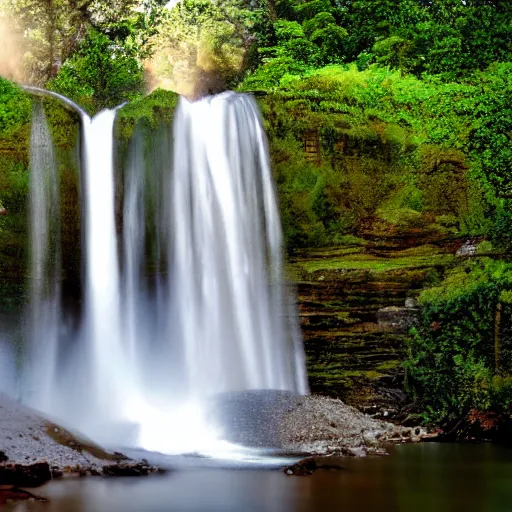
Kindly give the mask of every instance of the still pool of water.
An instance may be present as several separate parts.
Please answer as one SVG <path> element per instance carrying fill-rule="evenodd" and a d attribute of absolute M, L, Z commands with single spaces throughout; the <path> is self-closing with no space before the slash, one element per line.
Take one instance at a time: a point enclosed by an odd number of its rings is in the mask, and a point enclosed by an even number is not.
<path fill-rule="evenodd" d="M 88 479 L 54 482 L 37 491 L 51 500 L 49 504 L 23 503 L 6 509 L 15 512 L 163 512 L 167 511 L 190 512 L 202 511 L 223 512 L 295 512 L 328 511 L 388 512 L 512 512 L 512 450 L 490 445 L 467 445 L 423 444 L 397 447 L 389 457 L 344 460 L 347 469 L 339 471 L 319 471 L 308 477 L 291 477 L 278 470 L 248 464 L 242 469 L 228 469 L 217 463 L 177 464 L 177 469 L 167 475 L 144 478 Z"/>

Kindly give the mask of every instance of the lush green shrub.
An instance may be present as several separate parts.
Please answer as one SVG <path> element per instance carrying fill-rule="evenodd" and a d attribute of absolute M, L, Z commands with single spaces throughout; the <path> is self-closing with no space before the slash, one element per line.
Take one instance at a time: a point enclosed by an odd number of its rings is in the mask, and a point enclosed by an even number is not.
<path fill-rule="evenodd" d="M 419 324 L 413 331 L 408 348 L 408 358 L 405 364 L 407 388 L 424 412 L 426 420 L 436 423 L 455 421 L 463 418 L 473 409 L 511 414 L 512 398 L 512 338 L 510 331 L 512 326 L 511 309 L 506 301 L 512 289 L 512 265 L 502 262 L 483 259 L 461 264 L 440 284 L 422 292 L 420 297 L 421 319 Z M 499 334 L 496 338 L 496 314 L 499 303 L 501 310 Z"/>
<path fill-rule="evenodd" d="M 512 253 L 512 200 L 504 200 L 498 207 L 491 233 L 491 238 L 494 246 L 500 249 L 507 251 L 508 253 Z"/>
<path fill-rule="evenodd" d="M 471 148 L 472 126 L 479 122 L 473 113 L 476 84 L 447 83 L 439 80 L 423 80 L 378 68 L 358 71 L 356 67 L 330 66 L 314 71 L 305 71 L 302 76 L 285 75 L 278 83 L 261 81 L 257 85 L 274 91 L 261 99 L 271 148 L 281 148 L 274 156 L 279 168 L 282 216 L 294 222 L 285 221 L 285 233 L 291 249 L 297 244 L 321 243 L 335 244 L 337 239 L 348 233 L 356 234 L 363 224 L 376 217 L 402 229 L 425 227 L 447 233 L 475 235 L 489 233 L 489 212 L 496 201 L 494 190 L 482 163 L 481 155 Z M 316 175 L 318 183 L 322 183 L 321 201 L 314 202 L 290 197 L 296 188 L 286 181 L 294 181 L 297 173 L 306 171 L 310 175 Z M 304 151 L 305 141 L 317 138 L 318 155 L 308 162 Z M 296 157 L 285 156 L 282 151 L 281 140 L 295 141 Z M 298 229 L 293 208 L 298 208 L 300 203 L 302 229 Z M 256 84 L 250 80 L 263 76 L 257 72 L 243 84 L 242 89 Z M 316 184 L 307 194 L 308 199 L 318 188 Z"/>
<path fill-rule="evenodd" d="M 22 125 L 28 122 L 30 118 L 31 106 L 30 97 L 11 82 L 0 77 L 0 138 L 8 138 L 16 131 L 21 129 Z"/>
<path fill-rule="evenodd" d="M 121 103 L 139 97 L 144 91 L 143 67 L 128 49 L 110 39 L 104 34 L 91 30 L 78 49 L 64 64 L 56 77 L 48 83 L 47 87 L 66 96 L 80 104 L 87 110 L 94 113 L 104 108 L 117 106 Z"/>

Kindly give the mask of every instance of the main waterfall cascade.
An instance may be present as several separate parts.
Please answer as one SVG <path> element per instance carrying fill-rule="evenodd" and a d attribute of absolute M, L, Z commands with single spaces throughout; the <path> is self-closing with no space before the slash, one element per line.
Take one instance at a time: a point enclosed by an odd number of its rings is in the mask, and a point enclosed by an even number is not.
<path fill-rule="evenodd" d="M 116 183 L 114 131 L 115 110 L 103 111 L 92 120 L 82 115 L 84 145 L 85 253 L 85 300 L 82 332 L 69 356 L 60 358 L 57 341 L 47 356 L 54 363 L 43 366 L 47 375 L 36 374 L 39 381 L 51 383 L 52 407 L 42 399 L 32 404 L 73 425 L 100 441 L 126 444 L 166 452 L 203 451 L 222 446 L 222 434 L 208 426 L 204 404 L 222 392 L 268 389 L 307 393 L 304 359 L 294 302 L 283 280 L 282 237 L 265 136 L 255 101 L 250 96 L 228 92 L 193 102 L 182 98 L 175 114 L 173 132 L 166 126 L 148 143 L 136 127 L 123 167 L 121 182 Z M 46 213 L 33 221 L 33 246 L 49 244 L 36 238 L 45 234 L 54 213 Z M 50 333 L 59 323 L 57 316 L 38 317 L 39 333 Z M 122 191 L 122 236 L 118 245 L 116 225 L 116 193 Z M 32 311 L 47 311 L 38 300 L 41 292 L 32 292 Z M 58 303 L 58 291 L 50 294 Z"/>
<path fill-rule="evenodd" d="M 295 360 L 301 352 L 294 339 L 287 339 L 291 333 L 282 280 L 281 230 L 263 131 L 254 102 L 250 97 L 233 93 L 225 93 L 193 103 L 182 99 L 178 108 L 174 130 L 175 149 L 174 170 L 171 187 L 172 235 L 169 240 L 172 302 L 176 311 L 175 339 L 183 345 L 189 388 L 193 396 L 201 396 L 208 390 L 212 392 L 253 389 L 274 389 L 305 392 L 302 361 Z"/>

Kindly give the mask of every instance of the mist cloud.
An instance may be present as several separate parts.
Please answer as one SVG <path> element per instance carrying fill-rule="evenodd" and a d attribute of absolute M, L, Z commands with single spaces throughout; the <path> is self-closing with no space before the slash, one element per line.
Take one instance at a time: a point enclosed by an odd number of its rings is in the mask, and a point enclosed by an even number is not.
<path fill-rule="evenodd" d="M 23 83 L 25 78 L 24 74 L 23 57 L 24 55 L 22 34 L 15 30 L 13 22 L 6 17 L 1 16 L 0 19 L 0 76 L 18 82 Z"/>

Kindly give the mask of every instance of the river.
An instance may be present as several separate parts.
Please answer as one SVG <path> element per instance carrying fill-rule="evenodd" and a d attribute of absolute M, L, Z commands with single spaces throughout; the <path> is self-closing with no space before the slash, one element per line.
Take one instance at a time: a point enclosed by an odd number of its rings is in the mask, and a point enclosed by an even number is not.
<path fill-rule="evenodd" d="M 344 460 L 345 469 L 337 471 L 319 471 L 309 477 L 287 476 L 283 472 L 264 464 L 250 464 L 228 469 L 225 464 L 210 461 L 206 463 L 199 460 L 175 461 L 176 469 L 165 475 L 145 478 L 90 478 L 54 482 L 36 491 L 50 500 L 49 504 L 25 503 L 10 506 L 6 510 L 17 512 L 162 512 L 166 511 L 191 512 L 201 511 L 222 512 L 325 512 L 333 511 L 386 512 L 510 512 L 512 508 L 512 450 L 492 445 L 430 444 L 397 446 L 389 456 Z"/>

